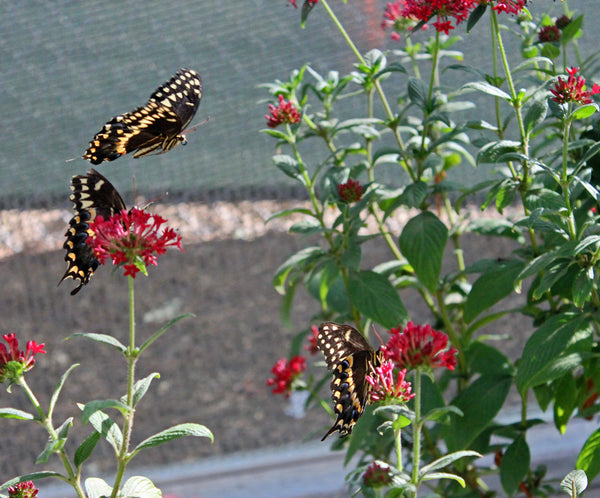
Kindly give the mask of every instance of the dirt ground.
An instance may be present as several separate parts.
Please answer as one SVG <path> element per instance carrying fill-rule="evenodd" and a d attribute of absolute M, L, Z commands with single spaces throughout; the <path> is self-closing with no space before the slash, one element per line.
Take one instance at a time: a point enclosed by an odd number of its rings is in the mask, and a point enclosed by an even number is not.
<path fill-rule="evenodd" d="M 157 371 L 160 375 L 136 410 L 134 444 L 167 427 L 181 422 L 196 422 L 208 426 L 216 437 L 212 446 L 206 439 L 184 438 L 143 452 L 134 459 L 132 466 L 194 460 L 235 451 L 273 446 L 320 437 L 331 422 L 325 413 L 314 408 L 301 419 L 286 415 L 289 401 L 272 394 L 265 384 L 274 361 L 287 354 L 294 333 L 310 324 L 317 308 L 308 296 L 299 292 L 293 314 L 296 331 L 283 328 L 279 314 L 281 299 L 270 283 L 275 270 L 289 255 L 310 243 L 305 239 L 278 231 L 267 230 L 241 241 L 235 234 L 185 244 L 185 253 L 168 252 L 150 272 L 150 278 L 136 278 L 136 305 L 139 343 L 161 327 L 170 317 L 189 311 L 197 316 L 181 321 L 142 355 L 136 375 L 138 379 Z M 42 403 L 46 404 L 60 376 L 72 363 L 80 363 L 66 383 L 53 419 L 57 426 L 69 417 L 75 418 L 67 447 L 70 454 L 91 430 L 82 426 L 76 404 L 104 398 L 119 398 L 125 390 L 125 361 L 115 349 L 81 338 L 63 340 L 72 333 L 84 331 L 112 333 L 125 343 L 127 327 L 126 280 L 102 267 L 77 296 L 70 296 L 72 281 L 55 286 L 65 268 L 62 251 L 29 245 L 29 249 L 0 259 L 1 307 L 0 330 L 4 333 L 15 331 L 20 338 L 46 342 L 47 355 L 39 355 L 36 366 L 26 378 Z M 42 429 L 30 422 L 1 420 L 0 436 L 0 483 L 18 474 L 59 467 L 55 458 L 48 464 L 33 464 L 47 440 Z M 471 240 L 466 243 L 466 260 L 509 255 L 511 244 Z M 87 472 L 114 472 L 114 462 L 109 445 L 101 442 Z M 493 331 L 514 335 L 507 348 L 518 346 L 521 324 L 509 317 L 493 325 Z M 0 390 L 0 406 L 31 410 L 21 391 L 15 388 L 11 394 Z M 415 293 L 401 296 L 415 321 L 427 321 L 429 316 Z M 369 242 L 364 247 L 364 267 L 386 260 L 388 256 L 380 244 Z M 50 222 L 49 232 L 64 231 L 64 219 Z"/>

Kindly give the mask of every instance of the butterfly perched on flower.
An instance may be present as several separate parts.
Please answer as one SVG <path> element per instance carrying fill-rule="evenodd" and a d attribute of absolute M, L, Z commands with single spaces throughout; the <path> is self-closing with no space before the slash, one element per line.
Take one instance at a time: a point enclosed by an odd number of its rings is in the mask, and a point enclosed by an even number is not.
<path fill-rule="evenodd" d="M 334 376 L 330 385 L 335 412 L 337 419 L 329 431 L 323 436 L 322 441 L 335 431 L 339 431 L 340 436 L 346 436 L 351 433 L 354 426 L 358 419 L 363 413 L 368 400 L 370 386 L 365 377 L 384 361 L 383 353 L 379 351 L 374 351 L 365 338 L 353 327 L 332 322 L 325 322 L 320 325 L 317 340 L 318 347 L 323 352 L 328 369 L 333 371 Z"/>
<path fill-rule="evenodd" d="M 65 260 L 69 265 L 59 284 L 67 278 L 72 278 L 80 283 L 71 291 L 71 295 L 76 295 L 89 280 L 98 266 L 99 262 L 92 247 L 86 243 L 88 237 L 93 236 L 93 232 L 89 229 L 89 224 L 98 216 L 108 219 L 114 214 L 126 209 L 125 203 L 113 185 L 100 173 L 93 169 L 86 174 L 73 176 L 71 183 L 72 194 L 70 198 L 74 205 L 75 214 L 69 222 L 69 227 L 65 235 L 67 239 L 63 246 L 66 251 Z"/>
<path fill-rule="evenodd" d="M 187 143 L 182 131 L 189 125 L 197 111 L 202 95 L 202 83 L 200 75 L 192 69 L 181 68 L 172 78 L 157 89 L 150 97 L 146 105 L 130 112 L 112 117 L 93 138 L 82 157 L 96 165 L 106 161 L 112 161 L 127 153 L 135 151 L 133 158 L 143 157 L 150 154 L 167 152 L 180 143 L 184 145 Z"/>

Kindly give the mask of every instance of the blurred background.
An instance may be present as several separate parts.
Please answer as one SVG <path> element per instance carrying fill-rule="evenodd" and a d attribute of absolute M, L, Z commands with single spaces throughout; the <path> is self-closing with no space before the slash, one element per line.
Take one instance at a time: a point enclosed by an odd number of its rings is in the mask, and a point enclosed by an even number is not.
<path fill-rule="evenodd" d="M 138 441 L 172 424 L 187 421 L 203 423 L 215 432 L 215 444 L 193 439 L 167 444 L 136 458 L 141 465 L 186 461 L 317 438 L 330 421 L 321 410 L 306 414 L 271 394 L 265 383 L 273 363 L 286 354 L 291 337 L 309 325 L 315 308 L 307 296 L 299 294 L 293 317 L 295 330 L 284 329 L 279 316 L 280 297 L 271 287 L 271 277 L 278 266 L 308 241 L 285 234 L 286 223 L 263 223 L 270 215 L 300 200 L 298 190 L 271 163 L 275 142 L 259 130 L 264 128 L 269 94 L 260 84 L 289 78 L 290 72 L 306 63 L 322 75 L 333 69 L 347 75 L 356 61 L 324 12 L 315 8 L 304 30 L 299 27 L 300 13 L 284 0 L 217 1 L 94 1 L 12 2 L 0 0 L 0 86 L 3 96 L 0 134 L 0 331 L 46 343 L 48 352 L 31 373 L 31 384 L 46 402 L 62 373 L 74 362 L 83 364 L 69 378 L 55 422 L 79 415 L 74 403 L 119 396 L 124 382 L 125 364 L 114 352 L 79 339 L 63 340 L 71 333 L 85 330 L 126 336 L 126 284 L 107 268 L 101 269 L 77 296 L 70 296 L 72 281 L 56 286 L 66 267 L 62 247 L 65 229 L 72 214 L 69 196 L 70 177 L 87 171 L 91 165 L 79 159 L 93 136 L 111 117 L 145 104 L 151 93 L 181 67 L 190 67 L 202 74 L 204 93 L 194 124 L 210 119 L 188 136 L 188 145 L 162 155 L 135 160 L 130 155 L 97 167 L 122 194 L 128 206 L 135 204 L 132 176 L 138 200 L 162 196 L 157 208 L 184 236 L 185 253 L 166 255 L 148 277 L 136 280 L 141 337 L 148 336 L 172 316 L 189 311 L 197 316 L 180 323 L 141 360 L 138 377 L 159 370 L 161 377 L 140 407 L 135 437 Z M 32 424 L 2 421 L 0 444 L 0 481 L 43 467 L 32 465 L 45 443 L 44 433 Z M 373 48 L 390 49 L 397 47 L 380 26 L 387 1 L 331 2 L 362 54 Z M 464 51 L 467 64 L 487 70 L 492 64 L 478 47 L 488 36 L 488 26 L 481 22 L 457 49 Z M 593 2 L 571 0 L 568 5 L 584 15 L 583 57 L 593 49 L 600 12 Z M 458 180 L 468 184 L 488 177 L 493 171 L 466 165 L 455 170 Z M 113 472 L 110 449 L 105 444 L 91 471 Z M 557 16 L 563 13 L 561 2 L 534 0 L 530 7 Z M 16 388 L 12 394 L 0 392 L 0 406 L 28 407 Z M 365 252 L 365 266 L 387 257 L 375 247 Z M 448 71 L 443 84 L 457 85 L 469 75 Z M 77 421 L 73 430 L 73 448 L 89 432 Z M 428 318 L 418 302 L 405 302 L 413 317 Z M 390 171 L 388 180 L 400 186 L 404 178 Z M 398 75 L 388 84 L 405 84 Z M 508 48 L 518 55 L 517 44 Z"/>

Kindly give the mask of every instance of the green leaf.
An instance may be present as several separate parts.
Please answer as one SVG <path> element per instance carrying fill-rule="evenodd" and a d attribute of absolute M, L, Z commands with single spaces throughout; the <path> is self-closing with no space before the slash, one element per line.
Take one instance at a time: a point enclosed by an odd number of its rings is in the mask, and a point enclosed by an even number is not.
<path fill-rule="evenodd" d="M 122 447 L 123 435 L 120 429 L 114 420 L 111 419 L 108 415 L 101 411 L 97 411 L 89 417 L 89 421 L 96 431 L 102 435 L 113 448 L 116 454 L 118 454 Z M 78 404 L 79 408 L 83 410 L 85 406 Z"/>
<path fill-rule="evenodd" d="M 524 262 L 516 260 L 511 260 L 507 261 L 497 261 L 496 265 L 485 272 L 475 281 L 467 297 L 464 310 L 464 320 L 469 323 L 482 312 L 488 310 L 495 304 L 509 295 L 514 291 L 514 281 L 523 269 Z"/>
<path fill-rule="evenodd" d="M 30 481 L 34 481 L 38 480 L 52 477 L 64 480 L 68 479 L 66 477 L 56 472 L 50 471 L 39 471 L 41 472 L 36 472 L 19 476 L 11 479 L 5 482 L 0 485 L 0 490 L 2 490 L 20 483 Z"/>
<path fill-rule="evenodd" d="M 524 435 L 519 435 L 507 449 L 502 459 L 500 467 L 500 477 L 503 489 L 508 496 L 512 496 L 516 491 L 520 483 L 522 482 L 528 471 L 530 466 L 530 452 L 529 447 L 525 439 Z"/>
<path fill-rule="evenodd" d="M 160 378 L 160 373 L 154 372 L 149 375 L 143 379 L 138 380 L 134 385 L 133 402 L 133 406 L 135 407 L 139 401 L 143 398 L 153 380 Z M 125 395 L 120 398 L 122 403 L 126 404 L 126 397 Z"/>
<path fill-rule="evenodd" d="M 524 119 L 524 126 L 527 133 L 529 133 L 543 122 L 546 117 L 548 110 L 548 105 L 546 100 L 541 101 L 537 100 L 532 103 L 527 112 Z"/>
<path fill-rule="evenodd" d="M 519 392 L 524 396 L 528 389 L 560 377 L 568 370 L 575 367 L 581 360 L 579 354 L 570 354 L 573 350 L 571 346 L 589 337 L 592 333 L 591 324 L 585 315 L 573 313 L 564 313 L 552 316 L 537 329 L 529 339 L 524 348 L 515 380 Z"/>
<path fill-rule="evenodd" d="M 316 3 L 311 0 L 305 0 L 302 6 L 301 13 L 301 27 L 304 28 L 309 14 L 316 5 Z"/>
<path fill-rule="evenodd" d="M 120 491 L 120 496 L 126 497 L 145 498 L 162 498 L 162 491 L 154 485 L 150 479 L 142 476 L 133 476 L 127 480 Z"/>
<path fill-rule="evenodd" d="M 76 450 L 74 456 L 74 465 L 78 468 L 89 458 L 101 437 L 101 433 L 95 431 L 85 439 Z"/>
<path fill-rule="evenodd" d="M 408 83 L 408 95 L 411 102 L 416 105 L 422 109 L 426 109 L 427 99 L 427 90 L 425 85 L 423 81 L 417 78 L 411 77 Z"/>
<path fill-rule="evenodd" d="M 461 410 L 465 416 L 459 417 L 451 413 L 451 423 L 443 428 L 443 437 L 450 452 L 468 448 L 471 444 L 491 423 L 503 405 L 512 384 L 512 376 L 482 375 L 457 396 L 451 404 Z"/>
<path fill-rule="evenodd" d="M 477 82 L 471 82 L 467 83 L 460 88 L 457 93 L 458 94 L 466 93 L 470 91 L 478 91 L 492 96 L 501 98 L 509 102 L 511 99 L 510 95 L 499 88 L 488 83 L 484 81 L 479 81 Z"/>
<path fill-rule="evenodd" d="M 156 332 L 141 345 L 139 349 L 139 353 L 143 352 L 146 349 L 155 341 L 160 337 L 174 325 L 179 321 L 185 318 L 192 317 L 196 316 L 192 313 L 186 313 L 176 317 L 172 319 L 164 326 Z"/>
<path fill-rule="evenodd" d="M 25 420 L 33 420 L 36 418 L 31 414 L 17 409 L 9 408 L 0 408 L 0 418 L 7 418 Z"/>
<path fill-rule="evenodd" d="M 577 459 L 576 468 L 585 472 L 589 481 L 593 481 L 600 472 L 600 429 L 596 429 L 589 437 L 586 441 Z"/>
<path fill-rule="evenodd" d="M 372 271 L 365 270 L 361 271 L 351 271 L 349 277 L 349 297 L 353 305 L 363 314 L 370 319 L 388 328 L 396 327 L 408 321 L 408 314 L 396 290 L 387 277 Z"/>
<path fill-rule="evenodd" d="M 49 437 L 46 444 L 44 449 L 36 459 L 36 464 L 43 463 L 47 463 L 51 455 L 56 452 L 63 448 L 67 439 L 68 430 L 72 426 L 72 422 L 73 418 L 69 417 L 60 427 L 55 430 L 57 438 L 55 441 L 52 437 Z"/>
<path fill-rule="evenodd" d="M 520 151 L 521 145 L 519 142 L 507 140 L 502 140 L 489 143 L 480 149 L 477 158 L 477 164 L 505 162 L 502 159 L 506 154 Z"/>
<path fill-rule="evenodd" d="M 424 476 L 434 471 L 441 469 L 462 458 L 471 457 L 481 458 L 483 456 L 479 453 L 471 450 L 464 450 L 451 453 L 440 458 L 434 461 L 429 464 L 422 467 L 419 471 L 419 476 Z"/>
<path fill-rule="evenodd" d="M 561 489 L 570 496 L 578 496 L 582 494 L 588 486 L 588 480 L 586 474 L 583 470 L 573 470 L 567 474 L 560 484 Z"/>
<path fill-rule="evenodd" d="M 129 410 L 128 406 L 124 403 L 118 400 L 114 399 L 108 399 L 104 400 L 96 400 L 86 403 L 82 411 L 82 420 L 83 424 L 87 423 L 95 412 L 109 408 L 113 408 L 117 409 L 123 413 L 127 413 Z"/>
<path fill-rule="evenodd" d="M 487 5 L 488 4 L 484 3 L 477 5 L 477 6 L 470 14 L 467 23 L 467 33 L 469 33 L 485 13 L 487 9 Z"/>
<path fill-rule="evenodd" d="M 88 498 L 105 498 L 111 496 L 112 492 L 112 487 L 106 483 L 102 478 L 96 478 L 92 477 L 85 480 L 85 488 Z"/>
<path fill-rule="evenodd" d="M 471 344 L 469 348 L 467 357 L 469 361 L 470 370 L 474 373 L 478 373 L 484 375 L 509 375 L 514 376 L 515 372 L 515 368 L 507 357 L 497 349 L 489 345 L 482 342 L 476 341 Z"/>
<path fill-rule="evenodd" d="M 593 115 L 599 109 L 595 103 L 589 103 L 591 104 L 586 104 L 579 107 L 572 112 L 569 116 L 570 119 L 578 120 L 587 118 Z"/>
<path fill-rule="evenodd" d="M 283 173 L 292 178 L 304 182 L 300 170 L 298 163 L 294 158 L 288 155 L 283 154 L 273 155 L 272 159 L 274 163 Z"/>
<path fill-rule="evenodd" d="M 311 246 L 301 250 L 287 259 L 277 270 L 273 280 L 273 285 L 280 294 L 285 295 L 286 291 L 285 285 L 288 277 L 292 271 L 300 271 L 312 262 L 324 255 L 323 250 L 318 246 Z"/>
<path fill-rule="evenodd" d="M 561 434 L 565 433 L 568 421 L 570 420 L 571 416 L 577 405 L 577 398 L 578 394 L 576 382 L 571 372 L 567 372 L 561 379 L 557 380 L 554 390 L 554 396 L 553 413 L 555 426 L 559 430 Z"/>
<path fill-rule="evenodd" d="M 60 393 L 65 382 L 67 378 L 71 371 L 80 364 L 73 364 L 62 376 L 52 395 L 49 405 L 48 412 L 48 416 L 47 414 L 48 419 L 52 419 L 53 412 Z"/>
<path fill-rule="evenodd" d="M 432 212 L 423 212 L 409 220 L 405 226 L 399 239 L 400 249 L 413 268 L 420 282 L 432 293 L 436 291 L 442 264 L 444 251 L 448 236 L 448 229 Z"/>
<path fill-rule="evenodd" d="M 594 278 L 594 268 L 586 268 L 580 270 L 576 278 L 574 279 L 572 287 L 572 294 L 573 304 L 578 308 L 582 309 L 587 301 L 590 300 L 595 285 Z"/>
<path fill-rule="evenodd" d="M 106 334 L 92 333 L 75 333 L 65 339 L 66 340 L 70 339 L 74 337 L 84 337 L 100 343 L 106 344 L 113 347 L 118 350 L 124 353 L 128 349 L 122 343 L 112 336 Z"/>
<path fill-rule="evenodd" d="M 179 424 L 151 436 L 140 443 L 134 450 L 131 456 L 136 454 L 143 449 L 154 447 L 164 443 L 178 438 L 187 436 L 202 437 L 206 437 L 212 442 L 214 442 L 214 436 L 208 428 L 202 425 L 193 423 L 186 423 L 182 424 Z"/>

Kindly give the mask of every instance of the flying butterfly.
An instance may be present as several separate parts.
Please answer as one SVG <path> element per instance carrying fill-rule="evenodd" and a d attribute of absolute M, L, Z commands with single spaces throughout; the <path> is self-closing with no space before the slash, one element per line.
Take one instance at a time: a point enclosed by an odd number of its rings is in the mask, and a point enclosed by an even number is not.
<path fill-rule="evenodd" d="M 362 414 L 368 401 L 368 397 L 370 385 L 366 380 L 366 375 L 384 362 L 383 353 L 374 350 L 360 333 L 351 326 L 328 322 L 319 325 L 319 333 L 317 337 L 317 345 L 324 355 L 328 370 L 333 370 L 333 379 L 330 385 L 335 412 L 337 419 L 329 431 L 323 436 L 322 441 L 337 430 L 342 437 L 349 435 L 358 419 Z"/>
<path fill-rule="evenodd" d="M 71 296 L 77 294 L 81 289 L 83 285 L 87 284 L 99 264 L 92 247 L 86 244 L 86 239 L 93 234 L 88 225 L 99 215 L 106 219 L 126 208 L 125 203 L 115 188 L 105 177 L 92 168 L 86 175 L 77 175 L 72 177 L 71 186 L 72 193 L 70 199 L 74 204 L 75 214 L 69 222 L 69 227 L 65 235 L 67 239 L 63 246 L 67 252 L 64 259 L 69 264 L 59 284 L 68 277 L 80 282 L 71 292 Z"/>
<path fill-rule="evenodd" d="M 197 111 L 202 95 L 202 83 L 200 75 L 192 69 L 182 68 L 168 81 L 156 90 L 150 97 L 146 105 L 127 113 L 115 116 L 94 136 L 82 158 L 88 160 L 96 166 L 104 161 L 111 161 L 135 150 L 133 157 L 138 158 L 154 153 L 158 154 L 167 152 L 180 143 L 184 145 L 188 142 L 182 131 L 189 125 Z"/>

